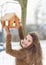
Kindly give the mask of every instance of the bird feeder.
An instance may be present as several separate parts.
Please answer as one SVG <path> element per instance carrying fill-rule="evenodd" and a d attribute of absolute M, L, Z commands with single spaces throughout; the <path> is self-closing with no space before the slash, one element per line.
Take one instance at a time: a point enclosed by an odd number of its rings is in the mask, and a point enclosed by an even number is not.
<path fill-rule="evenodd" d="M 20 20 L 15 13 L 6 13 L 2 18 L 2 27 L 5 28 L 6 26 L 10 28 L 18 28 L 20 24 Z"/>

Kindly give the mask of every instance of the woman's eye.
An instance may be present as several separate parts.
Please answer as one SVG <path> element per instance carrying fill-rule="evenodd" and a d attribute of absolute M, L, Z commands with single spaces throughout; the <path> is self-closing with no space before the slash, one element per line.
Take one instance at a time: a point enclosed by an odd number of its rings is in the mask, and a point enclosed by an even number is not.
<path fill-rule="evenodd" d="M 29 39 L 28 42 L 31 42 Z"/>
<path fill-rule="evenodd" d="M 28 39 L 26 38 L 25 38 L 26 40 Z"/>

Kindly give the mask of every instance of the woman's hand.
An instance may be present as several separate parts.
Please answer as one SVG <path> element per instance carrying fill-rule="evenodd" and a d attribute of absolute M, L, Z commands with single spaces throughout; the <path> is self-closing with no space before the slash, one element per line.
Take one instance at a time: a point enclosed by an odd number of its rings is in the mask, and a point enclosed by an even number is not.
<path fill-rule="evenodd" d="M 6 35 L 11 34 L 10 29 L 7 27 L 5 27 Z"/>
<path fill-rule="evenodd" d="M 20 21 L 20 25 L 22 28 L 22 23 Z"/>

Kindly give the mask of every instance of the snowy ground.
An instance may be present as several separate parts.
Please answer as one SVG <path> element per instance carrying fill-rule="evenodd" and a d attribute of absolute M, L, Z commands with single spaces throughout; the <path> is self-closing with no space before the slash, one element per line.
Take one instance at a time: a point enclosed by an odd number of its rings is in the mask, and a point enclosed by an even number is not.
<path fill-rule="evenodd" d="M 15 59 L 15 58 L 11 56 L 4 51 L 0 52 L 0 65 L 15 65 L 15 61 L 14 63 Z M 41 45 L 43 53 L 43 65 L 46 65 L 46 41 L 40 41 L 41 43 Z M 17 49 L 21 48 L 20 47 L 18 43 L 15 44 Z M 18 44 L 18 45 L 17 46 L 17 44 Z M 13 44 L 13 46 L 14 46 L 14 45 Z M 12 48 L 13 48 L 13 47 L 12 46 Z M 15 47 L 14 48 L 15 50 Z"/>

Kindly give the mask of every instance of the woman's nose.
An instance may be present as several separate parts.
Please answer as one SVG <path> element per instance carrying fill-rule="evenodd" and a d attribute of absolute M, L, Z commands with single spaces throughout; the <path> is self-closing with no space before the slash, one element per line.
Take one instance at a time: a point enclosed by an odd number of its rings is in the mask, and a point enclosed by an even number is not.
<path fill-rule="evenodd" d="M 27 40 L 24 39 L 24 43 L 27 43 Z"/>

